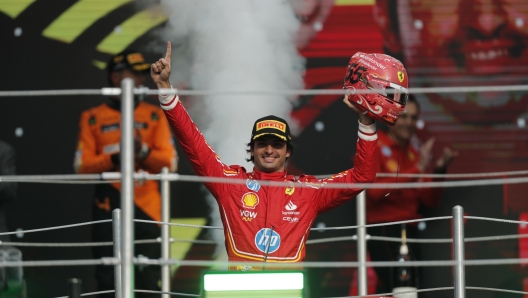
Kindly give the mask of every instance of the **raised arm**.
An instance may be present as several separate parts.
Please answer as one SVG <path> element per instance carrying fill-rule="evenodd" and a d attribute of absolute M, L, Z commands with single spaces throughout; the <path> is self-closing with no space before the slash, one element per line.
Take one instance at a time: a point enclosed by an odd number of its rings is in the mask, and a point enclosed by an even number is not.
<path fill-rule="evenodd" d="M 378 160 L 378 152 L 376 126 L 374 120 L 369 116 L 361 112 L 345 98 L 344 101 L 346 105 L 359 114 L 358 140 L 356 144 L 356 154 L 354 158 L 354 168 L 348 170 L 321 181 L 321 187 L 315 190 L 314 203 L 318 212 L 324 212 L 336 207 L 360 193 L 364 188 L 354 187 L 353 183 L 370 183 L 374 181 L 376 173 Z M 333 184 L 335 183 L 346 183 L 351 184 L 346 188 L 337 188 L 325 187 L 326 184 Z"/>
<path fill-rule="evenodd" d="M 232 177 L 238 175 L 240 170 L 239 168 L 232 168 L 222 163 L 219 157 L 214 151 L 212 147 L 208 144 L 199 129 L 192 120 L 180 102 L 177 95 L 161 94 L 159 94 L 160 107 L 164 110 L 167 119 L 177 139 L 186 155 L 190 161 L 196 174 L 200 176 L 219 177 Z M 159 89 L 171 88 L 169 80 L 171 69 L 170 63 L 171 51 L 171 45 L 168 41 L 166 56 L 151 64 L 151 77 Z M 204 183 L 211 193 L 217 198 L 227 191 L 227 184 L 219 183 Z"/>

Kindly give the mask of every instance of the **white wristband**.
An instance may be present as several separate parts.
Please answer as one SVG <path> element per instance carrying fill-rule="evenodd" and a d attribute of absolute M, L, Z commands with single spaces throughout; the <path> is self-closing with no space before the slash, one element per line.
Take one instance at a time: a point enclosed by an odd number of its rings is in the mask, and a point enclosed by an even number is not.
<path fill-rule="evenodd" d="M 359 138 L 360 138 L 367 141 L 373 141 L 377 140 L 376 126 L 375 122 L 369 125 L 362 124 L 362 123 L 358 121 L 359 125 L 358 134 Z"/>
<path fill-rule="evenodd" d="M 176 105 L 179 101 L 179 97 L 177 95 L 173 94 L 171 94 L 165 95 L 158 92 L 158 97 L 160 104 L 161 108 L 164 110 L 172 110 Z M 171 84 L 171 90 L 174 90 Z"/>

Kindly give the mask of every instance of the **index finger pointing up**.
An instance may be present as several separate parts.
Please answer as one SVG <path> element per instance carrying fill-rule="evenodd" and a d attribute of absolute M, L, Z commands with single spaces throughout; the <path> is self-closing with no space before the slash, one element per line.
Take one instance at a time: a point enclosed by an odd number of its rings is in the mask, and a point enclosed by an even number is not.
<path fill-rule="evenodd" d="M 171 54 L 171 43 L 169 40 L 167 43 L 167 49 L 165 59 L 170 62 Z"/>

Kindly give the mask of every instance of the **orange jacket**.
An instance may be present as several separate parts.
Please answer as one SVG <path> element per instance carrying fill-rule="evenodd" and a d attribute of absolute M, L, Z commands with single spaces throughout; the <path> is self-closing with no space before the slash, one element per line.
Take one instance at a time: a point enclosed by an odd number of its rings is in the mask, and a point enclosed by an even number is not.
<path fill-rule="evenodd" d="M 121 131 L 120 127 L 121 119 L 121 114 L 119 110 L 113 108 L 106 103 L 82 112 L 80 120 L 79 139 L 73 167 L 77 173 L 99 173 L 111 171 L 119 171 L 121 167 L 112 162 L 111 155 L 120 152 L 120 145 Z M 177 155 L 168 123 L 161 108 L 144 102 L 139 102 L 134 111 L 134 117 L 135 135 L 139 134 L 143 143 L 149 147 L 149 154 L 142 160 L 136 157 L 135 171 L 146 171 L 150 173 L 160 173 L 163 167 L 168 167 L 172 173 L 177 169 Z M 159 221 L 161 217 L 161 204 L 158 181 L 135 182 L 135 204 L 151 217 Z M 120 183 L 112 183 L 116 189 L 120 190 Z"/>
<path fill-rule="evenodd" d="M 439 204 L 442 193 L 442 188 L 418 188 L 396 189 L 367 189 L 367 223 L 375 223 L 396 221 L 417 219 L 422 217 L 418 210 L 421 205 L 431 208 Z M 418 174 L 419 172 L 417 165 L 420 157 L 419 152 L 409 145 L 405 148 L 402 148 L 394 142 L 388 134 L 382 131 L 378 131 L 379 160 L 377 173 L 383 173 Z M 377 177 L 374 183 L 430 182 L 434 179 L 428 178 L 388 177 Z"/>

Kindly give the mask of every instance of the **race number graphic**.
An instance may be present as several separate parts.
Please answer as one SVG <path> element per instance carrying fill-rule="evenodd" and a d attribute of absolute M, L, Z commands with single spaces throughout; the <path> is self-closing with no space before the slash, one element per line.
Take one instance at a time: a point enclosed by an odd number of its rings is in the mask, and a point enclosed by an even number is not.
<path fill-rule="evenodd" d="M 345 81 L 349 81 L 351 85 L 352 84 L 357 83 L 360 79 L 365 71 L 367 71 L 367 68 L 362 66 L 358 66 L 358 63 L 354 63 L 349 66 L 349 67 L 346 74 Z"/>

